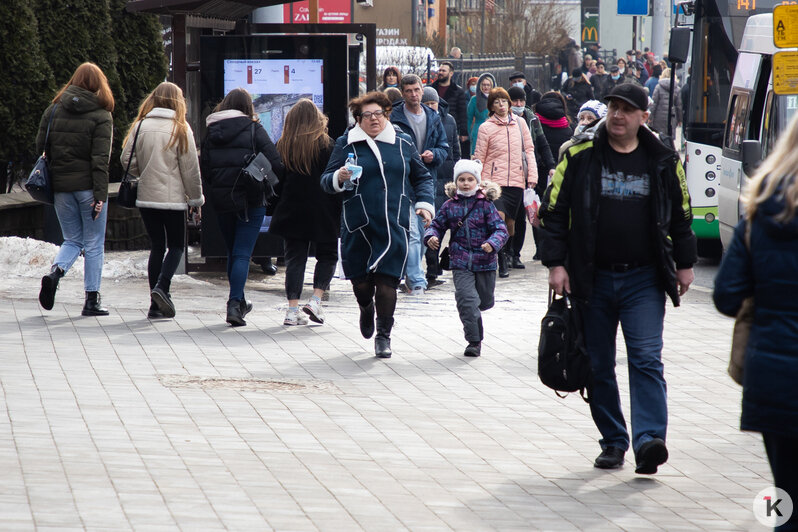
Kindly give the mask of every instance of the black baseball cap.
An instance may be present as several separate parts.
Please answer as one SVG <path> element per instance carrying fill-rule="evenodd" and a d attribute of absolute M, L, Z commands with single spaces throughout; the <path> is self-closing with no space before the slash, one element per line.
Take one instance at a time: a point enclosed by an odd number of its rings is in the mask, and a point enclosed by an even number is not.
<path fill-rule="evenodd" d="M 648 97 L 644 88 L 633 83 L 624 83 L 614 87 L 604 100 L 608 102 L 613 99 L 622 100 L 642 111 L 646 111 L 648 107 Z"/>
<path fill-rule="evenodd" d="M 515 71 L 509 76 L 509 80 L 520 79 L 526 79 L 524 73 L 520 71 Z"/>

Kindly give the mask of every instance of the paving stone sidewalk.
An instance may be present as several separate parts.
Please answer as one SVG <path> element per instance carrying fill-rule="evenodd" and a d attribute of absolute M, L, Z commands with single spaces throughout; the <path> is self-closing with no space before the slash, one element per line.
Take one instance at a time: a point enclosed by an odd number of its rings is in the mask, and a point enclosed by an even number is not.
<path fill-rule="evenodd" d="M 399 295 L 392 360 L 374 359 L 373 342 L 358 336 L 356 303 L 346 282 L 334 280 L 324 326 L 283 327 L 282 277 L 253 276 L 247 291 L 256 306 L 245 327 L 232 329 L 223 321 L 227 288 L 217 274 L 177 280 L 172 289 L 178 312 L 175 320 L 147 321 L 147 280 L 104 281 L 103 296 L 112 310 L 110 317 L 81 318 L 81 279 L 66 277 L 51 312 L 42 311 L 37 302 L 38 278 L 21 278 L 0 291 L 0 439 L 0 530 L 261 530 L 324 531 L 453 530 L 764 530 L 750 510 L 755 494 L 772 483 L 760 436 L 739 432 L 740 388 L 725 374 L 732 322 L 714 312 L 707 288 L 692 289 L 681 308 L 667 308 L 664 357 L 669 389 L 669 461 L 654 477 L 635 476 L 632 455 L 624 468 L 614 472 L 595 470 L 591 463 L 600 450 L 587 405 L 574 395 L 561 400 L 539 382 L 535 369 L 539 323 L 546 306 L 546 271 L 527 259 L 528 268 L 498 282 L 496 308 L 486 313 L 483 357 L 467 360 L 450 281 L 419 298 Z M 627 368 L 620 336 L 618 371 L 624 406 L 628 409 Z"/>

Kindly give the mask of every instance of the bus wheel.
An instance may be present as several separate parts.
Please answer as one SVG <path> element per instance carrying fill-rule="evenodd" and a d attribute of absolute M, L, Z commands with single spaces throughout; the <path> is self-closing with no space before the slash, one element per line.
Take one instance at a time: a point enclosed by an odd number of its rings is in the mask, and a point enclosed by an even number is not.
<path fill-rule="evenodd" d="M 697 246 L 698 256 L 701 257 L 715 259 L 720 259 L 722 255 L 722 242 L 718 239 L 698 239 Z"/>

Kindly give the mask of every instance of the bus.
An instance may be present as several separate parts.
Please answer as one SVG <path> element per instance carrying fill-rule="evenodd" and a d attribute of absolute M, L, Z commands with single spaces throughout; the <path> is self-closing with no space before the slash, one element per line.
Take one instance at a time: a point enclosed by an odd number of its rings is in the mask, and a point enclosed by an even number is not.
<path fill-rule="evenodd" d="M 692 202 L 693 220 L 692 227 L 698 239 L 699 256 L 718 258 L 723 251 L 719 235 L 718 208 L 718 183 L 721 172 L 722 144 L 730 92 L 738 57 L 738 52 L 747 20 L 752 15 L 772 12 L 773 7 L 791 0 L 693 0 L 678 3 L 682 15 L 692 16 L 693 33 L 691 45 L 690 68 L 686 100 L 683 104 L 683 121 L 685 145 L 685 173 Z"/>
<path fill-rule="evenodd" d="M 756 165 L 772 151 L 776 141 L 798 110 L 798 95 L 776 95 L 773 88 L 773 54 L 779 51 L 773 43 L 773 14 L 762 14 L 749 17 L 741 45 L 730 94 L 723 144 L 722 167 L 718 189 L 718 215 L 720 238 L 724 248 L 730 244 L 734 230 L 742 216 L 740 195 Z M 789 48 L 782 51 L 795 53 L 798 49 Z"/>

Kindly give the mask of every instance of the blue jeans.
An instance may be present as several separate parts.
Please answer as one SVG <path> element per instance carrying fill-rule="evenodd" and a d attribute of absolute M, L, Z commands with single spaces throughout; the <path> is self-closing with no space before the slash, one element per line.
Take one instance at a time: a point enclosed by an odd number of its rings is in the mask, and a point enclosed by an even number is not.
<path fill-rule="evenodd" d="M 104 247 L 107 213 L 107 202 L 103 203 L 103 207 L 96 219 L 92 220 L 91 213 L 93 209 L 94 195 L 92 189 L 72 192 L 55 192 L 54 197 L 54 205 L 64 240 L 55 258 L 54 263 L 67 273 L 82 251 L 84 252 L 84 285 L 85 291 L 100 291 L 102 271 L 104 259 Z"/>
<path fill-rule="evenodd" d="M 418 287 L 427 288 L 427 283 L 425 274 L 422 268 L 422 258 L 424 254 L 423 237 L 425 229 L 424 228 L 422 218 L 414 213 L 411 213 L 407 261 L 406 268 L 406 284 L 408 288 L 414 288 Z"/>
<path fill-rule="evenodd" d="M 617 326 L 621 324 L 627 350 L 631 407 L 632 447 L 636 453 L 642 444 L 654 438 L 666 439 L 667 421 L 667 392 L 661 359 L 663 326 L 665 310 L 665 292 L 654 266 L 646 266 L 622 273 L 597 270 L 589 306 L 585 308 L 583 317 L 587 350 L 591 358 L 592 374 L 590 393 L 591 399 L 590 408 L 593 419 L 602 436 L 599 442 L 603 450 L 610 446 L 625 450 L 629 449 L 629 436 L 622 411 L 615 369 Z"/>
<path fill-rule="evenodd" d="M 265 207 L 250 208 L 247 212 L 248 221 L 243 219 L 243 213 L 226 213 L 218 214 L 218 222 L 226 244 L 228 253 L 227 262 L 227 274 L 230 286 L 229 299 L 239 301 L 244 299 L 244 288 L 248 275 L 250 261 L 265 213 Z"/>

